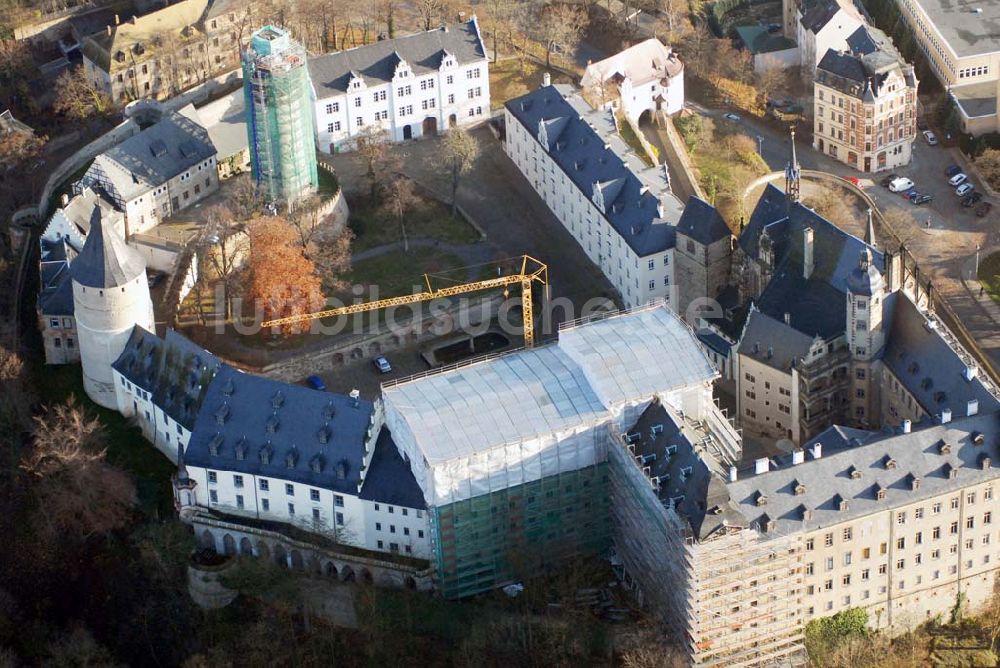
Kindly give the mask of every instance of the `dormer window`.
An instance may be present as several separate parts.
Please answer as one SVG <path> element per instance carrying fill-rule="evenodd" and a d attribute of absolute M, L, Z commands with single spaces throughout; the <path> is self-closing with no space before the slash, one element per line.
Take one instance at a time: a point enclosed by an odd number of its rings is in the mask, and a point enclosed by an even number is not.
<path fill-rule="evenodd" d="M 760 525 L 763 531 L 769 533 L 774 531 L 776 527 L 775 521 L 769 517 L 769 515 L 765 514 L 761 516 Z"/>
<path fill-rule="evenodd" d="M 989 470 L 991 467 L 991 458 L 987 455 L 983 454 L 979 460 L 980 468 L 983 470 Z"/>
<path fill-rule="evenodd" d="M 223 403 L 215 413 L 215 420 L 218 425 L 224 425 L 229 416 L 230 412 L 230 408 L 228 403 Z"/>
<path fill-rule="evenodd" d="M 283 393 L 279 390 L 273 395 L 272 400 L 272 407 L 276 409 L 281 408 L 284 403 L 284 398 Z"/>
<path fill-rule="evenodd" d="M 887 455 L 884 461 L 884 466 L 886 470 L 891 470 L 896 468 L 897 464 L 896 460 Z"/>
<path fill-rule="evenodd" d="M 208 446 L 209 452 L 211 456 L 219 456 L 221 451 L 221 447 L 223 442 L 223 435 L 220 433 L 218 433 L 209 441 Z"/>
<path fill-rule="evenodd" d="M 958 469 L 950 464 L 946 464 L 944 467 L 944 473 L 948 479 L 955 479 L 958 473 Z"/>
<path fill-rule="evenodd" d="M 849 508 L 848 501 L 843 497 L 838 494 L 834 497 L 834 502 L 837 507 L 838 511 L 843 512 L 847 511 Z"/>
<path fill-rule="evenodd" d="M 758 492 L 755 502 L 757 507 L 761 507 L 767 505 L 767 497 L 763 492 Z"/>
<path fill-rule="evenodd" d="M 802 495 L 806 493 L 806 488 L 804 484 L 800 482 L 796 481 L 794 484 L 794 494 L 798 496 L 798 495 Z"/>
<path fill-rule="evenodd" d="M 286 455 L 285 460 L 285 464 L 287 469 L 294 469 L 297 463 L 298 457 L 297 450 L 293 448 Z"/>
<path fill-rule="evenodd" d="M 342 461 L 337 463 L 336 472 L 337 479 L 342 480 L 346 479 L 346 464 Z"/>
<path fill-rule="evenodd" d="M 919 490 L 921 483 L 921 478 L 911 474 L 910 481 L 911 491 L 915 491 Z"/>
<path fill-rule="evenodd" d="M 940 454 L 950 454 L 952 451 L 951 445 L 943 440 L 939 442 L 938 450 Z"/>
<path fill-rule="evenodd" d="M 985 441 L 984 433 L 978 432 L 973 432 L 972 439 L 973 444 L 977 446 L 983 445 Z"/>
<path fill-rule="evenodd" d="M 849 469 L 849 474 L 852 479 L 860 479 L 862 475 L 861 471 L 854 466 Z"/>
<path fill-rule="evenodd" d="M 809 521 L 813 519 L 813 510 L 803 506 L 801 508 L 801 516 L 803 521 Z"/>
<path fill-rule="evenodd" d="M 266 430 L 268 434 L 273 434 L 277 432 L 280 422 L 280 421 L 276 414 L 272 414 L 266 421 Z"/>
<path fill-rule="evenodd" d="M 322 472 L 324 462 L 322 455 L 318 454 L 311 459 L 310 464 L 310 468 L 312 472 L 317 473 Z"/>
<path fill-rule="evenodd" d="M 324 426 L 318 431 L 317 435 L 317 439 L 319 443 L 324 445 L 328 443 L 330 438 L 330 430 L 328 426 Z"/>
<path fill-rule="evenodd" d="M 120 63 L 126 62 L 125 61 L 126 57 L 124 51 L 120 50 L 116 52 L 115 56 L 115 60 Z"/>
<path fill-rule="evenodd" d="M 234 450 L 237 461 L 245 461 L 248 448 L 245 437 L 243 437 L 237 444 Z"/>
<path fill-rule="evenodd" d="M 262 465 L 269 465 L 271 461 L 273 450 L 270 445 L 266 445 L 260 449 L 259 454 L 259 460 Z"/>

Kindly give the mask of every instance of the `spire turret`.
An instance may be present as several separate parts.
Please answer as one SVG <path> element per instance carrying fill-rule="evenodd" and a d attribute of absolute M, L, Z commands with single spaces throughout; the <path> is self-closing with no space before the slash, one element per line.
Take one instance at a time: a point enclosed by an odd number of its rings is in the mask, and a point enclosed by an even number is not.
<path fill-rule="evenodd" d="M 790 129 L 790 156 L 785 172 L 786 179 L 785 190 L 788 202 L 793 203 L 799 202 L 800 192 L 800 168 L 797 159 L 795 144 L 795 134 L 794 125 Z"/>

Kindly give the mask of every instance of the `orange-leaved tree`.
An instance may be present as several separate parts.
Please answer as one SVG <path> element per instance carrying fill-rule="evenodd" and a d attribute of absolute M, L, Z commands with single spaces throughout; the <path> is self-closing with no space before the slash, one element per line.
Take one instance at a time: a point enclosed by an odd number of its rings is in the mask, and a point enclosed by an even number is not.
<path fill-rule="evenodd" d="M 265 216 L 252 220 L 248 226 L 250 241 L 250 251 L 248 297 L 255 306 L 260 308 L 266 320 L 305 314 L 321 309 L 324 303 L 321 280 L 312 261 L 304 257 L 296 232 L 284 218 Z M 287 336 L 307 329 L 309 325 L 293 324 L 278 327 L 280 334 Z"/>

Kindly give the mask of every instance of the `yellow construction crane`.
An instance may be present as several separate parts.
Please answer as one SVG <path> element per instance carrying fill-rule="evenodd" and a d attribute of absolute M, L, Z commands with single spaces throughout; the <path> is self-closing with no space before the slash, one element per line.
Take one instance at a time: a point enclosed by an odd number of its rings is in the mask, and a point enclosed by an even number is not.
<path fill-rule="evenodd" d="M 348 315 L 391 307 L 410 304 L 442 297 L 449 297 L 472 292 L 520 284 L 523 319 L 523 333 L 525 345 L 532 348 L 534 341 L 534 331 L 532 294 L 532 283 L 537 282 L 544 286 L 548 285 L 548 270 L 547 265 L 526 254 L 517 259 L 519 263 L 519 270 L 515 273 L 474 282 L 435 288 L 431 282 L 432 274 L 424 274 L 427 291 L 402 296 L 389 298 L 310 313 L 274 319 L 262 322 L 262 326 L 267 327 L 301 323 L 328 317 Z M 502 271 L 498 267 L 498 274 Z"/>

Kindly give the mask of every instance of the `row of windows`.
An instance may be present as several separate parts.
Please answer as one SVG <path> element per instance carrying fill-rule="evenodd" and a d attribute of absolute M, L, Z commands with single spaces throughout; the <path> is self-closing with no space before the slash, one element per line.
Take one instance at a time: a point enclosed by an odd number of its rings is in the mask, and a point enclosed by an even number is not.
<path fill-rule="evenodd" d="M 404 536 L 411 536 L 411 531 L 409 527 L 403 527 L 402 532 Z M 389 528 L 389 533 L 394 534 L 397 532 L 396 525 L 390 523 Z M 417 533 L 417 537 L 422 539 L 424 536 L 424 530 L 418 528 Z M 375 527 L 376 531 L 382 531 L 382 522 L 376 522 Z"/>
<path fill-rule="evenodd" d="M 989 72 L 989 66 L 979 66 L 977 67 L 963 68 L 958 71 L 958 78 L 967 78 L 987 75 Z"/>
<path fill-rule="evenodd" d="M 236 508 L 242 510 L 246 508 L 245 499 L 241 493 L 234 496 Z M 320 508 L 313 507 L 312 511 L 313 522 L 322 523 L 322 513 Z M 263 512 L 271 512 L 270 499 L 264 498 L 260 500 L 260 507 Z M 209 490 L 209 500 L 211 504 L 219 504 L 217 490 Z M 337 526 L 344 526 L 345 522 L 344 516 L 342 512 L 335 512 L 335 519 Z M 287 502 L 287 514 L 294 517 L 296 514 L 295 504 L 291 502 Z"/>

